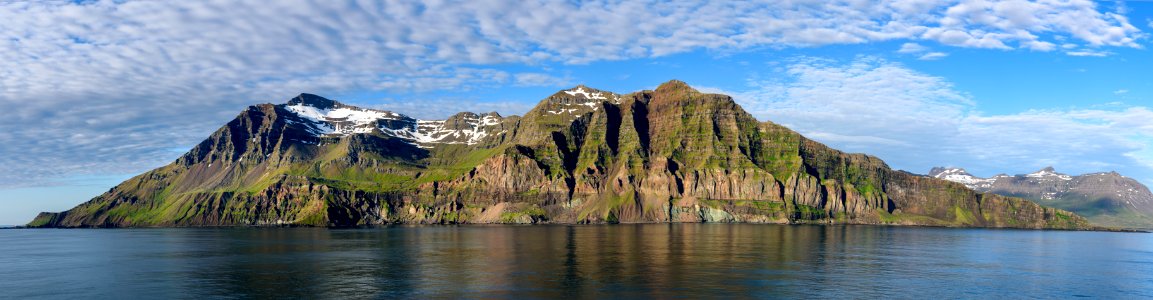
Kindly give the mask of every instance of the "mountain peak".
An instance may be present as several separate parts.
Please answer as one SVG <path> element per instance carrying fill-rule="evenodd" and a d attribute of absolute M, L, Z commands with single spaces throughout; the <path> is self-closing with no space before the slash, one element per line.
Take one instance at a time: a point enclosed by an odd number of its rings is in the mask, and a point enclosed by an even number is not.
<path fill-rule="evenodd" d="M 301 105 L 314 107 L 320 109 L 332 109 L 339 105 L 339 102 L 332 100 L 314 94 L 304 93 L 301 94 L 293 98 L 287 102 L 287 105 Z"/>
<path fill-rule="evenodd" d="M 541 113 L 562 115 L 578 115 L 590 111 L 597 111 L 605 101 L 619 105 L 620 95 L 611 92 L 590 88 L 582 84 L 572 88 L 558 91 L 538 104 L 533 110 Z"/>
<path fill-rule="evenodd" d="M 657 87 L 656 92 L 661 92 L 684 91 L 697 91 L 683 81 L 678 80 L 674 79 L 661 84 Z"/>
<path fill-rule="evenodd" d="M 1070 180 L 1072 177 L 1068 175 L 1057 173 L 1051 165 L 1042 169 L 1032 173 L 1024 175 L 1027 177 L 1036 178 L 1057 177 L 1064 180 Z"/>
<path fill-rule="evenodd" d="M 963 168 L 947 167 L 935 167 L 930 170 L 928 175 L 931 177 L 940 178 L 945 175 L 952 175 L 950 174 L 973 176 Z"/>
<path fill-rule="evenodd" d="M 974 188 L 991 183 L 990 179 L 977 177 L 967 172 L 965 169 L 952 167 L 935 167 L 930 170 L 929 176 L 935 178 L 961 183 L 970 188 Z"/>

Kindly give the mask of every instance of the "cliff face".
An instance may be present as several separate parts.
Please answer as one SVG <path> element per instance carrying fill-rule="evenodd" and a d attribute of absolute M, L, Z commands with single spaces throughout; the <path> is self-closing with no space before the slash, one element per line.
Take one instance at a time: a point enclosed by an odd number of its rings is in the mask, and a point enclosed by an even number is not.
<path fill-rule="evenodd" d="M 255 105 L 172 164 L 137 176 L 67 212 L 42 214 L 29 226 L 62 227 L 196 226 L 275 225 L 350 226 L 398 223 L 513 223 L 726 222 L 885 224 L 990 227 L 1089 229 L 1088 221 L 1070 212 L 1044 207 L 1022 199 L 975 193 L 961 184 L 892 170 L 876 157 L 839 152 L 773 123 L 757 121 L 727 96 L 701 93 L 677 80 L 652 90 L 621 95 L 580 86 L 551 95 L 523 117 L 459 114 L 446 121 L 421 121 L 390 112 L 358 109 L 312 95 L 303 95 L 285 105 Z"/>
<path fill-rule="evenodd" d="M 1137 181 L 1114 172 L 1101 172 L 1072 176 L 1056 172 L 1053 168 L 1049 167 L 1032 173 L 1011 176 L 1007 175 L 999 175 L 988 178 L 976 177 L 959 168 L 933 168 L 929 175 L 933 177 L 963 183 L 968 187 L 977 191 L 1027 199 L 1043 205 L 1068 210 L 1089 219 L 1092 223 L 1105 226 L 1136 228 L 1153 228 L 1153 195 L 1147 187 Z"/>

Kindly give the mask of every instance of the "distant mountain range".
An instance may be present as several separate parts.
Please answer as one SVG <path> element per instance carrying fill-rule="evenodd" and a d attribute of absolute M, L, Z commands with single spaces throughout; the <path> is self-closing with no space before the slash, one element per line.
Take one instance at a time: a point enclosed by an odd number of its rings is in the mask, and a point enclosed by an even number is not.
<path fill-rule="evenodd" d="M 1059 173 L 1050 167 L 1028 174 L 1010 176 L 1002 174 L 987 178 L 976 177 L 961 168 L 951 168 L 937 167 L 930 171 L 929 176 L 961 183 L 976 191 L 994 193 L 1000 195 L 1025 198 L 1044 205 L 1071 211 L 1086 217 L 1092 222 L 1103 226 L 1138 228 L 1153 228 L 1153 195 L 1148 188 L 1137 181 L 1114 172 L 1091 173 L 1075 176 Z"/>
<path fill-rule="evenodd" d="M 459 113 L 445 120 L 420 120 L 397 113 L 348 105 L 306 93 L 281 104 L 252 105 L 173 163 L 129 179 L 96 198 L 62 213 L 41 213 L 29 227 L 241 226 L 357 226 L 404 223 L 561 223 L 726 222 L 927 225 L 933 226 L 1094 229 L 1087 220 L 1068 211 L 1044 207 L 1023 199 L 977 193 L 956 183 L 893 170 L 877 157 L 839 152 L 780 125 L 756 120 L 726 95 L 702 93 L 680 81 L 669 81 L 656 88 L 623 95 L 581 86 L 555 92 L 523 116 Z"/>

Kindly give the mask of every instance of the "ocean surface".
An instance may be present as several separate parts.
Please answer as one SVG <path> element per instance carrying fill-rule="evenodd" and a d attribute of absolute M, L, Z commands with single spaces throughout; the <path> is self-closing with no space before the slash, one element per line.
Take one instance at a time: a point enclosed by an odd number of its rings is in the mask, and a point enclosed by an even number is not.
<path fill-rule="evenodd" d="M 1153 298 L 1153 234 L 1131 233 L 964 229 L 866 226 L 801 226 L 738 224 L 647 224 L 643 225 L 413 226 L 337 230 L 297 228 L 191 229 L 0 229 L 0 299 L 62 298 L 67 299 L 334 298 L 699 298 L 703 297 L 919 299 L 936 298 L 1000 299 L 1005 298 Z"/>

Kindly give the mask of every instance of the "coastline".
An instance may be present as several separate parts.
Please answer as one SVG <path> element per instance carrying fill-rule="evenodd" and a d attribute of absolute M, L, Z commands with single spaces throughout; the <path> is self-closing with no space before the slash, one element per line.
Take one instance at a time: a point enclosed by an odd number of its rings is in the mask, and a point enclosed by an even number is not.
<path fill-rule="evenodd" d="M 443 226 L 447 227 L 458 226 L 462 227 L 509 226 L 590 226 L 639 225 L 664 224 L 732 224 L 796 226 L 868 226 L 902 228 L 900 227 L 915 228 L 972 229 L 995 230 L 1050 231 L 1118 232 L 1127 233 L 1153 233 L 1148 229 L 1098 227 L 1081 229 L 1041 228 L 993 227 L 972 227 L 912 224 L 908 225 L 898 224 L 868 224 L 846 223 L 782 223 L 760 222 L 637 222 L 615 223 L 578 223 L 539 222 L 535 223 L 395 223 L 353 226 L 320 226 L 298 225 L 251 225 L 187 226 L 144 226 L 122 227 L 38 227 L 18 226 L 0 227 L 0 229 L 149 229 L 291 229 L 299 228 L 304 229 L 327 229 L 331 230 L 366 229 L 396 227 L 420 227 L 424 226 L 437 227 Z"/>

